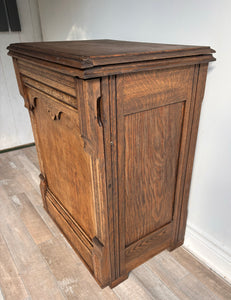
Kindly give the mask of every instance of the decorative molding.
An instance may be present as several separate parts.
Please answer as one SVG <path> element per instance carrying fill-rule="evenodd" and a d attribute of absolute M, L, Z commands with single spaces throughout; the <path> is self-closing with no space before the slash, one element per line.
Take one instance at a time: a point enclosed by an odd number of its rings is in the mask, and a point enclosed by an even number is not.
<path fill-rule="evenodd" d="M 135 64 L 131 62 L 129 63 L 123 63 L 111 65 L 105 65 L 102 71 L 102 67 L 96 66 L 84 69 L 75 68 L 65 65 L 58 64 L 59 69 L 65 74 L 70 74 L 75 77 L 82 79 L 91 79 L 104 76 L 115 75 L 119 74 L 130 73 L 140 71 L 147 71 L 156 69 L 160 69 L 172 67 L 178 67 L 187 65 L 191 65 L 203 63 L 207 63 L 215 60 L 211 54 L 205 54 L 201 55 L 198 55 L 186 57 L 171 58 L 165 59 L 146 61 L 136 62 Z M 9 50 L 8 55 L 12 56 L 23 61 L 27 61 L 34 65 L 40 65 L 41 61 L 40 59 L 28 56 L 13 50 Z M 50 70 L 57 70 L 57 63 L 47 61 L 43 61 L 43 65 Z"/>
<path fill-rule="evenodd" d="M 77 222 L 78 221 L 74 220 L 70 213 L 67 211 L 57 197 L 52 193 L 48 187 L 47 186 L 46 195 L 46 201 L 48 200 L 55 208 L 59 214 L 59 217 L 61 217 L 69 224 L 71 229 L 73 230 L 75 234 L 82 243 L 88 250 L 88 251 L 92 251 L 93 245 L 93 243 L 91 239 L 87 234 L 81 227 Z"/>
<path fill-rule="evenodd" d="M 49 114 L 52 120 L 60 120 L 62 111 L 59 111 L 55 113 L 49 109 L 47 111 Z"/>
<path fill-rule="evenodd" d="M 49 85 L 28 77 L 20 73 L 21 79 L 23 83 L 24 86 L 44 93 L 58 100 L 67 104 L 76 109 L 77 107 L 77 101 L 75 97 L 67 93 L 64 84 L 61 88 L 54 80 L 53 85 L 54 86 Z"/>
<path fill-rule="evenodd" d="M 97 224 L 97 232 L 92 241 L 93 245 L 92 254 L 92 258 L 94 275 L 101 287 L 107 286 L 111 281 L 111 264 L 109 261 L 110 253 L 108 239 L 109 239 L 108 226 L 107 224 L 108 220 L 107 201 L 105 184 L 106 180 L 105 171 L 104 146 L 104 136 L 103 134 L 104 126 L 101 113 L 101 105 L 104 106 L 101 97 L 101 86 L 99 78 L 86 81 L 81 79 L 76 79 L 76 91 L 78 102 L 79 125 L 81 137 L 84 144 L 84 151 L 91 156 L 91 165 L 95 203 L 95 209 Z"/>
<path fill-rule="evenodd" d="M 25 100 L 25 107 L 30 111 L 33 113 L 36 106 L 37 97 L 35 97 L 31 100 L 33 101 L 31 103 L 30 98 L 26 99 Z"/>
<path fill-rule="evenodd" d="M 225 249 L 223 245 L 212 237 L 207 234 L 208 233 L 203 232 L 191 224 L 187 224 L 186 231 L 184 246 L 185 248 L 196 256 L 210 268 L 226 280 L 231 283 L 231 253 L 230 249 Z"/>

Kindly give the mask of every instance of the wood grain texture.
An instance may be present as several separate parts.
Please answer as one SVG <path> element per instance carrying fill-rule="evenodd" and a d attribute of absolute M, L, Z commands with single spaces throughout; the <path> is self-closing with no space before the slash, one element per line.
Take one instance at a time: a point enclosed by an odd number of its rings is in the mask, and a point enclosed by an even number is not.
<path fill-rule="evenodd" d="M 99 79 L 93 79 L 88 81 L 82 80 L 77 80 L 76 84 L 78 101 L 81 137 L 84 142 L 84 150 L 91 156 L 91 167 L 92 181 L 94 196 L 95 214 L 97 230 L 96 236 L 92 239 L 93 245 L 93 251 L 92 253 L 94 269 L 94 274 L 101 286 L 105 286 L 111 283 L 111 270 L 112 268 L 110 258 L 110 253 L 108 225 L 109 220 L 108 215 L 107 189 L 106 184 L 106 171 L 104 147 L 105 140 L 104 139 L 104 129 L 108 130 L 109 123 L 105 122 L 105 119 L 103 118 L 101 93 L 101 84 Z M 101 103 L 100 107 L 98 107 L 98 103 Z"/>
<path fill-rule="evenodd" d="M 188 67 L 174 68 L 170 70 L 158 70 L 154 72 L 141 72 L 134 74 L 119 75 L 117 81 L 117 88 L 119 92 L 119 97 L 123 98 L 123 113 L 126 115 L 152 109 L 158 107 L 167 105 L 186 100 L 187 92 L 190 84 L 192 84 L 194 72 L 194 66 Z"/>
<path fill-rule="evenodd" d="M 199 299 L 203 294 L 203 299 L 216 299 L 216 297 L 211 290 L 207 290 L 203 284 L 192 274 L 190 273 L 182 266 L 176 261 L 171 258 L 172 257 L 167 256 L 165 252 L 164 252 L 157 256 L 151 261 L 147 262 L 147 266 L 160 278 L 161 278 L 162 282 L 169 286 L 176 296 L 180 299 Z"/>
<path fill-rule="evenodd" d="M 22 75 L 22 80 L 24 83 L 24 85 L 30 88 L 34 88 L 59 100 L 70 105 L 75 108 L 77 108 L 77 99 L 74 97 L 68 94 L 64 93 L 59 90 L 55 89 L 54 88 L 35 80 L 31 77 L 31 78 L 24 75 Z M 52 85 L 57 85 L 54 81 L 54 84 Z M 47 79 L 46 82 L 47 84 Z"/>
<path fill-rule="evenodd" d="M 44 60 L 43 64 L 46 68 L 50 70 L 55 71 L 59 70 L 62 74 L 74 76 L 83 79 L 87 79 L 119 74 L 134 73 L 144 71 L 148 71 L 156 69 L 162 69 L 174 67 L 191 66 L 197 64 L 208 63 L 216 59 L 210 54 L 207 55 L 202 55 L 185 57 L 161 59 L 150 61 L 146 61 L 127 63 L 119 63 L 115 65 L 108 65 L 84 69 L 72 68 L 68 66 L 55 63 Z M 24 61 L 28 62 L 33 65 L 37 66 L 41 66 L 41 60 L 31 56 L 27 56 L 20 53 L 10 51 L 8 54 L 14 57 L 15 60 Z"/>
<path fill-rule="evenodd" d="M 36 244 L 40 244 L 52 238 L 52 235 L 49 229 L 39 215 L 31 203 L 26 195 L 27 194 L 21 193 L 23 194 L 14 195 L 12 198 L 13 202 L 17 209 L 20 214 L 22 220 L 32 238 Z"/>
<path fill-rule="evenodd" d="M 207 75 L 207 71 L 208 65 L 200 65 L 199 69 L 198 67 L 197 87 L 194 92 L 194 105 L 193 118 L 190 137 L 190 142 L 189 146 L 188 155 L 187 168 L 185 174 L 185 180 L 184 185 L 182 185 L 182 193 L 183 200 L 181 208 L 181 215 L 177 234 L 179 235 L 175 237 L 178 242 L 183 240 L 184 238 L 186 224 L 187 216 L 187 210 L 188 202 L 190 187 L 192 172 L 194 157 L 195 150 L 197 137 L 201 107 L 204 95 L 206 77 Z M 204 84 L 201 83 L 204 82 Z"/>
<path fill-rule="evenodd" d="M 159 59 L 165 59 L 171 57 L 179 57 L 209 54 L 215 52 L 209 47 L 197 46 L 177 45 L 146 43 L 124 41 L 108 40 L 92 40 L 88 41 L 76 41 L 36 43 L 25 43 L 11 44 L 8 48 L 11 52 L 22 53 L 28 56 L 32 56 L 38 58 L 56 62 L 57 63 L 76 67 L 82 69 L 100 65 L 100 66 L 105 65 L 137 61 L 145 61 Z"/>
<path fill-rule="evenodd" d="M 27 288 L 28 294 L 35 299 L 65 299 L 58 287 L 57 283 L 48 269 L 39 250 L 26 229 L 23 223 L 18 216 L 17 210 L 13 206 L 13 204 L 10 200 L 4 188 L 1 188 L 0 193 L 1 198 L 0 207 L 2 213 L 0 221 L 1 232 L 8 246 L 11 250 L 11 255 L 24 284 Z M 10 225 L 14 223 L 14 227 Z"/>
<path fill-rule="evenodd" d="M 145 264 L 144 266 L 136 268 L 133 273 L 139 281 L 152 296 L 155 299 L 175 299 L 175 300 L 179 299 L 170 288 L 164 285 L 164 284 L 157 275 L 150 270 Z"/>
<path fill-rule="evenodd" d="M 125 248 L 125 252 L 126 270 L 128 272 L 133 269 L 137 266 L 149 259 L 163 250 L 169 247 L 170 243 L 171 235 L 171 224 L 168 224 L 144 237 L 135 242 L 129 246 Z"/>
<path fill-rule="evenodd" d="M 61 208 L 53 194 L 47 190 L 45 197 L 46 205 L 46 209 L 49 214 L 53 219 L 74 249 L 75 250 L 91 272 L 93 272 L 92 251 L 92 243 L 90 243 L 89 238 L 85 233 L 83 233 L 79 227 L 73 219 L 68 214 L 64 215 L 66 210 Z"/>
<path fill-rule="evenodd" d="M 46 178 L 50 190 L 55 194 L 58 199 L 62 199 L 63 206 L 68 210 L 71 215 L 92 239 L 96 233 L 95 229 L 94 208 L 93 201 L 91 177 L 90 160 L 89 156 L 83 151 L 83 144 L 80 138 L 80 133 L 78 123 L 78 114 L 73 110 L 69 109 L 61 104 L 56 104 L 56 102 L 47 102 L 45 96 L 34 92 L 30 95 L 37 98 L 36 111 L 34 115 L 38 130 L 37 132 L 39 140 L 41 154 Z M 61 113 L 60 119 L 55 119 L 55 115 Z M 63 146 L 62 148 L 57 147 L 57 144 L 62 142 Z M 77 152 L 72 152 L 73 147 L 80 150 Z M 49 152 L 55 154 L 48 156 L 45 154 Z M 89 202 L 83 201 L 86 197 L 90 200 Z M 53 174 L 60 174 L 54 178 Z M 84 164 L 84 168 L 80 167 Z"/>
<path fill-rule="evenodd" d="M 48 242 L 44 243 L 39 247 L 48 264 L 58 282 L 58 284 L 65 295 L 68 299 L 93 299 L 91 298 L 100 299 L 117 299 L 116 295 L 108 287 L 104 289 L 100 289 L 95 281 L 78 258 L 63 242 L 61 239 L 57 238 L 56 239 L 52 239 Z"/>
<path fill-rule="evenodd" d="M 103 40 L 99 41 L 79 41 L 13 44 L 9 48 L 9 54 L 13 56 L 15 69 L 19 87 L 30 116 L 37 149 L 40 172 L 40 188 L 44 207 L 48 212 L 85 263 L 101 287 L 114 286 L 127 278 L 129 271 L 166 248 L 173 249 L 183 243 L 189 189 L 201 102 L 203 97 L 208 62 L 214 60 L 211 47 L 169 45 Z M 21 218 L 36 243 L 40 244 L 50 239 L 50 232 L 56 232 L 51 225 L 47 228 L 37 216 L 38 211 L 33 209 L 25 196 L 15 196 L 15 202 L 22 200 L 23 206 Z M 22 156 L 15 160 L 16 164 L 22 164 L 26 170 L 36 169 L 25 174 L 26 180 L 39 192 L 36 167 L 30 164 L 26 158 Z M 18 186 L 11 186 L 10 191 L 13 195 Z M 22 181 L 21 193 L 28 188 Z M 39 223 L 44 234 L 38 235 Z M 29 215 L 35 215 L 33 223 Z M 33 194 L 31 188 L 27 193 Z"/>
<path fill-rule="evenodd" d="M 120 238 L 120 266 L 127 265 L 126 269 L 129 270 L 149 258 L 151 251 L 152 237 L 151 233 L 166 224 L 170 224 L 172 237 L 175 233 L 182 200 L 180 192 L 187 159 L 187 148 L 189 144 L 189 135 L 193 112 L 192 87 L 196 85 L 195 75 L 197 70 L 194 66 L 185 68 L 177 68 L 166 70 L 147 72 L 140 74 L 129 74 L 117 77 L 117 122 L 119 147 L 118 152 L 119 203 L 120 209 L 119 216 Z M 135 259 L 135 247 L 130 260 L 128 255 L 125 259 L 126 247 L 144 238 L 143 248 L 150 244 L 149 250 L 140 251 L 141 245 Z M 172 245 L 163 237 L 163 245 L 159 239 L 156 252 Z M 146 78 L 143 82 L 141 77 Z"/>
<path fill-rule="evenodd" d="M 0 259 L 0 285 L 1 289 L 0 298 L 8 300 L 15 299 L 56 299 L 55 291 L 59 290 L 62 294 L 64 299 L 127 299 L 149 299 L 170 300 L 183 299 L 208 299 L 227 300 L 231 298 L 231 286 L 199 261 L 182 247 L 170 253 L 166 251 L 154 257 L 131 272 L 126 280 L 111 290 L 110 288 L 101 289 L 57 228 L 52 220 L 42 208 L 42 201 L 35 187 L 37 180 L 33 174 L 39 174 L 39 170 L 34 168 L 38 164 L 35 147 L 32 147 L 6 153 L 0 155 L 0 195 L 1 199 L 0 222 L 0 248 L 1 252 Z M 37 214 L 36 218 L 41 218 L 52 234 L 51 238 L 39 244 L 34 243 L 31 235 L 32 231 L 28 232 L 29 227 L 25 227 L 25 215 L 19 207 L 19 200 L 22 206 L 25 198 L 28 206 L 32 206 Z M 25 273 L 19 270 L 19 261 L 24 261 L 23 267 L 29 274 L 30 280 L 24 277 Z M 35 215 L 28 212 L 26 224 L 31 224 Z M 12 232 L 6 228 L 14 228 L 13 237 L 17 236 L 22 237 L 22 241 L 17 238 L 12 240 Z M 33 229 L 33 237 L 37 233 L 39 238 L 42 234 Z M 56 285 L 52 287 L 50 283 L 51 277 Z M 27 178 L 28 174 L 32 174 L 30 183 Z M 27 253 L 38 253 L 32 256 L 27 257 Z M 40 269 L 44 272 L 42 276 L 38 276 Z M 25 243 L 25 233 L 28 238 Z M 36 267 L 37 272 L 32 271 Z M 43 237 L 48 237 L 45 233 Z M 47 279 L 48 273 L 50 277 Z"/>
<path fill-rule="evenodd" d="M 196 260 L 194 256 L 187 251 L 181 247 L 170 253 L 172 254 L 171 255 L 175 260 L 179 264 L 184 267 L 187 272 L 192 274 L 199 280 L 208 288 L 219 298 L 226 299 L 226 300 L 230 299 L 231 295 L 230 286 L 226 281 L 219 277 L 214 278 L 215 273 L 205 267 L 204 263 L 203 265 L 199 260 Z"/>
<path fill-rule="evenodd" d="M 5 297 L 1 299 L 13 299 L 11 300 L 26 299 L 28 296 L 28 294 L 22 280 L 19 275 L 16 267 L 6 243 L 5 242 L 3 238 L 0 233 L 0 251 L 1 255 L 0 274 L 0 284 L 1 288 L 0 295 L 0 300 L 1 298 L 1 291 L 4 296 Z"/>
<path fill-rule="evenodd" d="M 46 68 L 42 68 L 38 66 L 34 65 L 22 60 L 18 64 L 19 72 L 24 75 L 39 81 L 47 85 L 54 87 L 54 88 L 62 91 L 73 96 L 76 96 L 75 87 L 75 81 L 73 77 L 72 76 L 68 76 L 58 72 L 52 71 Z"/>
<path fill-rule="evenodd" d="M 184 113 L 184 102 L 174 104 L 143 112 L 126 116 L 125 121 L 125 218 L 125 224 L 126 232 L 125 243 L 126 247 L 132 243 L 138 240 L 157 229 L 172 221 L 176 179 L 183 117 Z"/>

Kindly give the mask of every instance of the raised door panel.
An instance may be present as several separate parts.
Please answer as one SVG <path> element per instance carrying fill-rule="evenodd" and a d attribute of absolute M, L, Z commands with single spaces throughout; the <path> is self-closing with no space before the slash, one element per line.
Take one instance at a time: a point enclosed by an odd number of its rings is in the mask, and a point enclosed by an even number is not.
<path fill-rule="evenodd" d="M 42 163 L 49 191 L 54 195 L 61 213 L 68 219 L 69 225 L 74 219 L 75 229 L 80 233 L 82 240 L 85 236 L 89 241 L 96 235 L 95 212 L 92 185 L 91 158 L 84 150 L 84 147 L 80 132 L 79 125 L 78 111 L 62 103 L 57 101 L 53 98 L 42 93 L 29 90 L 30 101 L 33 101 L 35 107 L 32 113 L 32 121 L 36 130 L 35 134 L 38 139 L 38 145 Z"/>
<path fill-rule="evenodd" d="M 150 233 L 171 222 L 173 215 L 173 209 L 177 167 L 179 155 L 181 134 L 184 109 L 184 102 L 181 102 L 130 115 L 125 117 L 125 216 L 125 245 L 126 247 Z"/>
<path fill-rule="evenodd" d="M 192 89 L 195 72 L 195 66 L 152 71 L 134 74 L 120 75 L 116 78 L 117 111 L 118 153 L 119 234 L 120 246 L 120 274 L 127 272 L 155 254 L 171 245 L 179 214 L 181 199 L 180 189 L 183 182 L 182 176 L 185 166 L 186 149 L 190 132 L 190 112 L 193 108 L 192 101 Z"/>

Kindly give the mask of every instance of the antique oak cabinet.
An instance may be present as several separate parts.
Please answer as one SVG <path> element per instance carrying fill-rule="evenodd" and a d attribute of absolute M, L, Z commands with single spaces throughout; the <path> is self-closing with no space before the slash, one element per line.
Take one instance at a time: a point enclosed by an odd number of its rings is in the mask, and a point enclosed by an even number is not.
<path fill-rule="evenodd" d="M 113 287 L 128 277 L 128 272 L 164 249 L 171 250 L 183 244 L 187 212 L 187 206 L 200 111 L 206 79 L 208 63 L 214 60 L 211 47 L 169 45 L 108 40 L 49 42 L 12 44 L 8 48 L 13 60 L 20 92 L 25 101 L 25 106 L 29 111 L 41 169 L 40 184 L 44 207 L 59 227 L 100 285 Z"/>

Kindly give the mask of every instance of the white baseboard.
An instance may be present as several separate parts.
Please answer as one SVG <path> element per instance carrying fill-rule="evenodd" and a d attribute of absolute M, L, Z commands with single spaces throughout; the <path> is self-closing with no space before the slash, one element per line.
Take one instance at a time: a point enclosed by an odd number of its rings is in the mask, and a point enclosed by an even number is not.
<path fill-rule="evenodd" d="M 210 268 L 215 272 L 221 276 L 226 280 L 231 283 L 231 249 L 226 249 L 216 240 L 207 234 L 201 231 L 197 228 L 191 224 L 187 224 L 185 238 L 184 247 L 196 256 Z"/>

